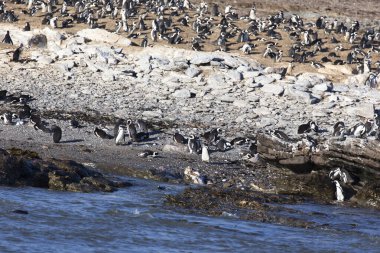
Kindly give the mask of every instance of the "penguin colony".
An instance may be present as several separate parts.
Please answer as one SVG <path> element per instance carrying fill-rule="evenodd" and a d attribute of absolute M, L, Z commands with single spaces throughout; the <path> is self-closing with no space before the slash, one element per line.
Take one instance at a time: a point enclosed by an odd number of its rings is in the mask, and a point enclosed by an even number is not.
<path fill-rule="evenodd" d="M 294 67 L 293 63 L 307 64 L 316 69 L 325 68 L 324 64 L 328 62 L 335 65 L 351 65 L 355 73 L 371 73 L 365 84 L 375 88 L 380 81 L 380 63 L 379 59 L 380 45 L 380 33 L 379 27 L 362 28 L 358 20 L 348 24 L 337 19 L 321 16 L 313 22 L 307 21 L 295 14 L 284 14 L 283 10 L 262 18 L 258 16 L 255 4 L 248 10 L 238 10 L 229 5 L 224 8 L 215 3 L 209 4 L 203 1 L 196 5 L 187 0 L 66 0 L 62 1 L 54 0 L 41 1 L 31 0 L 17 0 L 13 6 L 22 11 L 17 13 L 1 0 L 0 5 L 0 20 L 4 22 L 16 22 L 20 19 L 36 19 L 42 17 L 41 24 L 55 29 L 64 28 L 71 28 L 75 26 L 106 29 L 131 39 L 134 46 L 147 47 L 159 42 L 178 45 L 198 51 L 207 50 L 233 51 L 238 50 L 245 54 L 258 54 L 275 62 L 287 62 L 291 63 L 289 71 Z M 8 32 L 3 39 L 3 43 L 14 44 Z M 28 31 L 32 29 L 30 23 L 26 22 L 23 30 Z M 115 24 L 110 28 L 110 19 Z"/>
<path fill-rule="evenodd" d="M 251 163 L 256 163 L 260 161 L 260 157 L 257 151 L 257 142 L 255 136 L 243 137 L 239 136 L 231 139 L 223 138 L 224 132 L 221 128 L 214 128 L 200 134 L 182 134 L 178 132 L 171 134 L 172 138 L 172 143 L 187 149 L 190 154 L 195 155 L 200 155 L 203 162 L 212 162 L 212 152 L 224 152 L 236 148 L 243 152 L 240 153 L 241 160 Z M 9 94 L 7 90 L 0 90 L 0 103 L 11 109 L 1 114 L 0 119 L 4 125 L 12 125 L 17 126 L 26 125 L 30 125 L 36 130 L 51 135 L 53 143 L 59 143 L 64 136 L 64 129 L 57 125 L 51 125 L 42 119 L 37 110 L 31 108 L 28 103 L 35 99 L 30 95 L 19 93 Z M 376 113 L 372 119 L 368 119 L 347 128 L 344 122 L 340 121 L 335 123 L 330 131 L 318 126 L 316 122 L 310 120 L 306 123 L 300 125 L 292 131 L 307 139 L 312 147 L 316 147 L 318 144 L 315 136 L 325 132 L 329 132 L 330 138 L 336 138 L 343 140 L 348 137 L 355 138 L 370 138 L 380 141 L 380 116 Z M 136 143 L 150 142 L 151 134 L 149 127 L 149 123 L 141 119 L 134 121 L 130 119 L 127 120 L 119 119 L 114 123 L 113 133 L 109 129 L 96 126 L 93 131 L 94 135 L 106 142 L 112 141 L 117 145 L 130 145 Z M 336 168 L 329 173 L 330 178 L 336 187 L 336 193 L 337 201 L 344 201 L 344 193 L 342 185 L 354 183 L 354 180 L 345 169 Z M 290 137 L 280 129 L 268 131 L 275 138 L 286 141 L 293 141 Z M 145 150 L 137 155 L 143 158 L 154 158 L 159 157 L 158 152 L 150 150 Z M 70 128 L 79 128 L 83 127 L 74 117 L 70 121 Z"/>

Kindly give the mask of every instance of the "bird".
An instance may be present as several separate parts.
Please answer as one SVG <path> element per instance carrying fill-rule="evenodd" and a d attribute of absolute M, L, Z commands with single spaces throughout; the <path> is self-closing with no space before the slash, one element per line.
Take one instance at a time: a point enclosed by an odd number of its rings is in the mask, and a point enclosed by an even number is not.
<path fill-rule="evenodd" d="M 138 140 L 137 135 L 137 131 L 135 125 L 132 121 L 133 120 L 127 120 L 127 129 L 129 137 L 131 140 L 137 142 Z"/>
<path fill-rule="evenodd" d="M 335 183 L 336 188 L 336 192 L 335 194 L 338 202 L 343 202 L 344 200 L 343 190 L 341 186 L 337 180 L 332 181 Z"/>
<path fill-rule="evenodd" d="M 51 132 L 53 135 L 53 142 L 55 143 L 59 143 L 62 137 L 62 130 L 59 126 L 55 125 L 54 124 L 51 128 Z"/>
<path fill-rule="evenodd" d="M 125 136 L 124 127 L 123 125 L 119 125 L 119 127 L 117 135 L 115 139 L 116 146 L 117 145 L 119 145 L 125 143 Z"/>
<path fill-rule="evenodd" d="M 214 142 L 218 140 L 218 134 L 222 132 L 221 128 L 215 128 L 211 130 L 204 133 L 202 136 L 209 144 Z"/>
<path fill-rule="evenodd" d="M 314 121 L 309 121 L 309 122 L 305 124 L 301 124 L 298 128 L 297 132 L 298 134 L 311 133 L 309 132 L 313 131 L 317 133 L 318 133 L 319 129 L 317 125 Z"/>
<path fill-rule="evenodd" d="M 210 158 L 208 150 L 208 147 L 205 145 L 203 145 L 202 148 L 202 161 L 204 162 L 208 162 L 206 163 L 210 162 Z"/>
<path fill-rule="evenodd" d="M 198 154 L 200 152 L 201 146 L 199 139 L 197 138 L 193 135 L 191 135 L 188 139 L 188 147 L 190 154 Z"/>
<path fill-rule="evenodd" d="M 137 155 L 140 157 L 145 157 L 143 158 L 150 157 L 154 158 L 158 157 L 158 152 L 154 152 L 150 150 L 145 150 Z"/>
<path fill-rule="evenodd" d="M 343 135 L 345 132 L 345 126 L 344 122 L 340 121 L 336 123 L 333 127 L 333 136 L 343 136 Z"/>
<path fill-rule="evenodd" d="M 13 62 L 19 62 L 21 53 L 23 48 L 23 44 L 21 43 L 19 47 L 13 52 L 12 59 Z"/>
<path fill-rule="evenodd" d="M 173 136 L 174 141 L 177 143 L 182 144 L 186 144 L 188 141 L 184 136 L 179 133 L 175 133 Z"/>
<path fill-rule="evenodd" d="M 97 127 L 96 127 L 94 131 L 94 134 L 98 137 L 102 139 L 113 139 L 113 137 L 108 134 L 103 130 Z"/>
<path fill-rule="evenodd" d="M 218 140 L 215 146 L 216 146 L 217 149 L 222 152 L 226 151 L 230 149 L 231 149 L 232 145 L 227 141 L 224 139 L 222 138 Z"/>

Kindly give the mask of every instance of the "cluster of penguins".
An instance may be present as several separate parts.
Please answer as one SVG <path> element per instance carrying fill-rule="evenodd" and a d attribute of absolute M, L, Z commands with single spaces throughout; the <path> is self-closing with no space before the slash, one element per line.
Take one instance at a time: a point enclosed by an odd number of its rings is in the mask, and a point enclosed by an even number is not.
<path fill-rule="evenodd" d="M 44 15 L 41 23 L 56 28 L 66 28 L 79 23 L 87 24 L 91 28 L 103 28 L 99 21 L 106 18 L 115 20 L 114 33 L 123 33 L 126 37 L 134 39 L 138 38 L 142 39 L 140 46 L 147 47 L 152 42 L 159 40 L 166 41 L 170 44 L 190 43 L 193 50 L 202 50 L 203 44 L 211 44 L 216 46 L 222 51 L 229 51 L 229 45 L 240 43 L 242 52 L 249 54 L 261 43 L 266 46 L 262 56 L 270 58 L 277 62 L 282 61 L 284 56 L 290 58 L 290 72 L 294 62 L 303 63 L 309 62 L 314 68 L 324 68 L 323 63 L 330 62 L 336 65 L 349 64 L 356 64 L 357 73 L 371 73 L 366 83 L 372 87 L 377 87 L 380 77 L 380 62 L 372 62 L 373 55 L 380 53 L 380 33 L 379 28 L 361 29 L 359 21 L 355 21 L 350 24 L 346 24 L 335 19 L 331 20 L 324 16 L 319 17 L 315 22 L 306 22 L 298 15 L 293 14 L 287 17 L 280 11 L 266 17 L 258 17 L 255 3 L 246 15 L 239 15 L 231 5 L 227 5 L 223 11 L 216 2 L 209 6 L 204 0 L 198 5 L 194 5 L 188 0 L 63 0 L 62 5 L 56 0 L 16 0 L 15 4 L 22 4 L 26 6 L 25 15 L 35 16 L 39 11 Z M 14 22 L 19 19 L 13 10 L 7 10 L 5 3 L 0 1 L 0 20 L 8 22 Z M 182 37 L 181 33 L 185 27 L 191 28 L 194 35 L 191 39 Z M 284 34 L 293 42 L 290 46 L 281 45 Z M 23 30 L 30 31 L 30 25 L 27 21 Z M 334 45 L 334 51 L 329 52 L 327 45 Z M 214 34 L 218 35 L 216 41 L 209 38 Z M 343 47 L 343 42 L 352 46 L 348 48 Z M 319 63 L 316 56 L 322 56 Z M 320 36 L 322 30 L 325 36 Z"/>
<path fill-rule="evenodd" d="M 45 133 L 52 134 L 54 143 L 59 143 L 62 137 L 62 130 L 59 126 L 55 125 L 48 127 L 48 122 L 42 121 L 40 115 L 36 114 L 36 110 L 33 109 L 27 104 L 34 99 L 32 96 L 24 94 L 6 94 L 9 92 L 6 90 L 0 90 L 0 101 L 11 106 L 14 112 L 8 111 L 4 112 L 0 117 L 5 125 L 23 125 L 29 123 L 33 126 L 35 130 L 41 130 Z"/>

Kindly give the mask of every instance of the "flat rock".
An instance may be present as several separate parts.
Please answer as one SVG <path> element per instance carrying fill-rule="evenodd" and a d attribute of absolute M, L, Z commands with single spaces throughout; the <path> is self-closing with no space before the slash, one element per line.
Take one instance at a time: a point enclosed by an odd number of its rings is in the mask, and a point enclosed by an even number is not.
<path fill-rule="evenodd" d="M 173 94 L 174 97 L 177 98 L 190 98 L 191 96 L 191 92 L 187 89 L 179 89 L 181 90 L 176 90 Z"/>
<path fill-rule="evenodd" d="M 123 36 L 113 33 L 106 31 L 107 30 L 96 28 L 98 29 L 84 29 L 77 32 L 77 35 L 91 41 L 99 42 L 103 42 L 115 45 L 124 46 L 130 46 L 131 42 L 131 41 Z"/>
<path fill-rule="evenodd" d="M 374 105 L 370 103 L 362 103 L 355 106 L 348 107 L 346 110 L 346 112 L 350 115 L 354 115 L 362 117 L 369 119 L 373 119 L 375 111 L 374 110 Z"/>
<path fill-rule="evenodd" d="M 187 70 L 186 68 L 185 74 L 191 78 L 193 78 L 197 76 L 201 73 L 201 70 L 198 68 L 194 66 L 189 67 Z"/>
<path fill-rule="evenodd" d="M 266 84 L 268 85 L 264 85 L 261 89 L 263 92 L 268 93 L 279 96 L 283 94 L 284 92 L 284 87 L 280 85 L 272 84 Z"/>
<path fill-rule="evenodd" d="M 262 76 L 259 76 L 254 79 L 256 81 L 254 82 L 265 86 L 266 85 L 274 82 L 276 79 L 272 76 L 260 75 Z"/>

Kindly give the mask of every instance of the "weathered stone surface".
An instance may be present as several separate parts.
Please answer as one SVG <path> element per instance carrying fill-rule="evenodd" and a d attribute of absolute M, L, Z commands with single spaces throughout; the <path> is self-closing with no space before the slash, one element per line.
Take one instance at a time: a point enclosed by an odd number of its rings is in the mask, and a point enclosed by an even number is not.
<path fill-rule="evenodd" d="M 47 37 L 43 34 L 36 34 L 38 35 L 33 35 L 29 40 L 28 42 L 28 46 L 31 47 L 46 48 L 47 46 Z"/>
<path fill-rule="evenodd" d="M 366 118 L 368 119 L 372 119 L 374 116 L 375 111 L 374 110 L 374 105 L 370 103 L 362 103 L 352 107 L 348 107 L 346 110 L 349 115 L 354 115 Z"/>
<path fill-rule="evenodd" d="M 105 178 L 101 173 L 93 171 L 85 167 L 81 164 L 71 161 L 52 159 L 44 161 L 39 158 L 37 153 L 18 149 L 12 149 L 8 152 L 0 148 L 0 185 L 17 186 L 31 186 L 63 191 L 70 191 L 91 192 L 98 191 L 111 192 L 122 186 L 129 186 L 129 183 L 123 183 L 119 184 Z"/>
<path fill-rule="evenodd" d="M 197 76 L 201 73 L 201 70 L 198 68 L 194 66 L 189 67 L 187 70 L 186 68 L 185 74 L 190 77 L 193 78 Z"/>
<path fill-rule="evenodd" d="M 121 46 L 129 46 L 131 43 L 131 41 L 123 36 L 112 33 L 107 31 L 103 29 L 97 29 L 99 28 L 95 29 L 84 29 L 77 32 L 77 35 L 92 41 L 103 42 Z"/>
<path fill-rule="evenodd" d="M 284 92 L 284 87 L 280 85 L 276 84 L 266 84 L 268 85 L 264 85 L 261 89 L 263 92 L 268 93 L 275 95 L 281 96 Z"/>
<path fill-rule="evenodd" d="M 181 90 L 176 90 L 173 94 L 174 97 L 177 98 L 190 98 L 191 96 L 191 92 L 187 89 L 179 89 Z"/>

